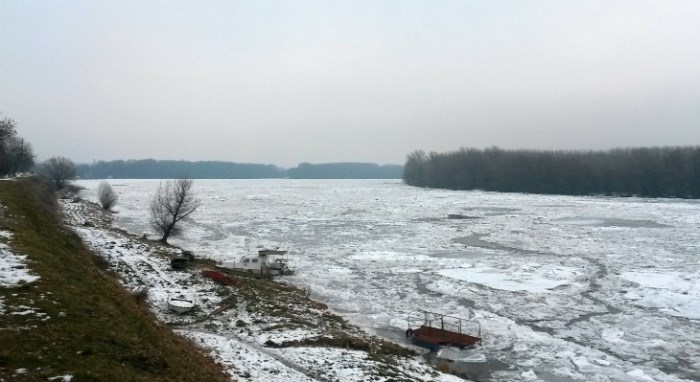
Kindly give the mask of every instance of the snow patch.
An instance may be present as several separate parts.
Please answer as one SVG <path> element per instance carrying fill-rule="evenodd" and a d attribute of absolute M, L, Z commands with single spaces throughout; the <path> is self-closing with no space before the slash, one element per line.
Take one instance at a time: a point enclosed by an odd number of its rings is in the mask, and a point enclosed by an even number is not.
<path fill-rule="evenodd" d="M 261 381 L 315 382 L 315 380 L 296 370 L 291 369 L 276 359 L 253 348 L 246 343 L 233 338 L 207 333 L 188 331 L 182 330 L 177 333 L 192 339 L 208 348 L 212 357 L 226 368 L 232 376 L 254 382 Z"/>
<path fill-rule="evenodd" d="M 626 374 L 632 377 L 637 381 L 655 382 L 656 380 L 644 373 L 641 369 L 635 369 L 628 372 Z"/>
<path fill-rule="evenodd" d="M 71 375 L 62 375 L 58 376 L 50 377 L 47 379 L 50 381 L 54 381 L 71 382 L 71 381 L 73 378 L 73 376 Z"/>
<path fill-rule="evenodd" d="M 8 288 L 18 286 L 24 283 L 30 283 L 39 279 L 40 276 L 32 275 L 27 267 L 27 256 L 15 254 L 6 243 L 0 242 L 0 287 L 4 287 Z M 0 236 L 5 240 L 9 240 L 12 236 L 10 232 L 0 230 Z"/>

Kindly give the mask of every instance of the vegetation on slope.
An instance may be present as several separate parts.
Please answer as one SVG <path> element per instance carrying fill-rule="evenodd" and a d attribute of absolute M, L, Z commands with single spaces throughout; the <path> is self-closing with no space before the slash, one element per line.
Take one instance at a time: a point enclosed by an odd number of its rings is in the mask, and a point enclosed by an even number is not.
<path fill-rule="evenodd" d="M 54 195 L 49 186 L 33 178 L 0 182 L 0 199 L 6 208 L 0 218 L 0 229 L 13 233 L 10 244 L 14 252 L 27 256 L 32 273 L 41 276 L 38 281 L 9 289 L 0 287 L 0 295 L 4 301 L 4 312 L 0 317 L 0 380 L 9 380 L 21 370 L 17 377 L 24 381 L 45 381 L 52 376 L 73 375 L 72 381 L 224 381 L 229 379 L 217 364 L 197 350 L 192 343 L 175 335 L 167 328 L 156 323 L 154 316 L 104 271 L 100 261 L 90 253 L 74 233 L 62 227 Z M 42 314 L 12 314 L 11 309 L 26 307 Z"/>
<path fill-rule="evenodd" d="M 491 191 L 578 195 L 609 195 L 659 197 L 700 198 L 700 147 L 670 147 L 666 148 L 646 148 L 618 149 L 607 151 L 543 151 L 488 149 L 463 149 L 454 152 L 429 154 L 419 151 L 410 154 L 404 167 L 403 180 L 408 185 L 423 187 L 469 190 L 477 189 Z"/>

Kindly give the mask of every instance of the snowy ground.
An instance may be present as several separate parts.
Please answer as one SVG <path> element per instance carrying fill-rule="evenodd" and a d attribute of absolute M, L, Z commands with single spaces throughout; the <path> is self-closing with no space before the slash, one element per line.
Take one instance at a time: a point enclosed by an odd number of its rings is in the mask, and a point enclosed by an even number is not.
<path fill-rule="evenodd" d="M 302 382 L 327 381 L 377 381 L 400 380 L 453 382 L 462 380 L 454 376 L 437 372 L 418 357 L 397 357 L 376 351 L 369 352 L 319 345 L 325 339 L 332 342 L 334 336 L 354 338 L 376 344 L 376 338 L 332 319 L 324 319 L 327 308 L 321 304 L 297 303 L 301 300 L 290 297 L 296 290 L 274 290 L 274 294 L 264 292 L 264 283 L 252 282 L 252 288 L 242 279 L 237 286 L 224 287 L 202 276 L 199 267 L 193 265 L 187 270 L 171 270 L 169 255 L 180 251 L 144 242 L 133 236 L 109 228 L 109 216 L 89 203 L 60 200 L 66 221 L 93 250 L 95 254 L 106 260 L 110 270 L 116 272 L 126 287 L 134 293 L 144 293 L 148 304 L 159 319 L 174 328 L 176 332 L 202 345 L 236 380 L 259 382 L 277 381 Z M 182 315 L 169 311 L 167 305 L 168 298 L 178 296 L 193 297 L 198 306 L 194 313 Z"/>
<path fill-rule="evenodd" d="M 32 272 L 27 263 L 27 256 L 15 253 L 11 248 L 10 243 L 12 236 L 11 232 L 0 229 L 0 288 L 11 290 L 16 287 L 37 281 L 40 278 Z M 33 307 L 24 305 L 10 306 L 6 306 L 1 294 L 0 296 L 0 314 L 23 315 L 38 315 L 40 319 L 46 319 L 46 315 L 40 312 L 36 312 Z M 1 202 L 0 205 L 0 217 L 2 217 L 6 208 Z"/>
<path fill-rule="evenodd" d="M 0 229 L 0 293 L 0 315 L 18 316 L 23 319 L 25 325 L 15 326 L 0 326 L 0 330 L 25 331 L 35 329 L 44 322 L 52 318 L 36 306 L 34 298 L 28 297 L 27 291 L 19 287 L 39 282 L 41 278 L 31 269 L 27 256 L 17 253 L 12 247 L 13 233 Z M 20 379 L 29 372 L 26 368 L 17 368 L 11 376 L 14 379 Z M 71 382 L 72 375 L 62 375 L 48 378 L 49 380 Z M 0 219 L 6 217 L 6 207 L 0 202 Z M 41 300 L 52 300 L 51 291 L 39 296 Z M 8 297 L 14 303 L 6 303 L 2 295 Z M 0 181 L 13 181 L 6 178 Z M 65 311 L 59 314 L 64 315 Z"/>
<path fill-rule="evenodd" d="M 468 370 L 488 370 L 492 381 L 667 381 L 700 380 L 700 202 L 684 200 L 554 196 L 427 190 L 403 186 L 397 181 L 234 180 L 216 181 L 197 180 L 193 186 L 204 204 L 188 223 L 183 236 L 171 241 L 210 259 L 225 260 L 245 254 L 260 245 L 280 244 L 290 249 L 298 272 L 286 281 L 310 289 L 314 297 L 365 329 L 401 342 L 408 312 L 424 309 L 478 319 L 482 326 L 484 363 L 463 365 Z M 110 182 L 121 197 L 115 224 L 131 232 L 152 234 L 148 219 L 148 206 L 159 181 L 137 180 L 114 180 Z M 98 181 L 82 181 L 86 196 L 93 199 Z"/>

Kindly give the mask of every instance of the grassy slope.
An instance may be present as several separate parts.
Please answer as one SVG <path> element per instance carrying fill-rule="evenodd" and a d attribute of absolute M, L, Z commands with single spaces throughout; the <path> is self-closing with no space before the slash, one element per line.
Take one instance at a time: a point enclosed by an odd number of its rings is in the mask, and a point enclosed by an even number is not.
<path fill-rule="evenodd" d="M 219 366 L 195 350 L 194 345 L 174 335 L 166 328 L 155 323 L 155 318 L 114 280 L 99 269 L 99 264 L 75 234 L 61 226 L 55 199 L 48 188 L 35 179 L 23 179 L 16 181 L 0 181 L 0 200 L 7 208 L 0 218 L 0 229 L 14 232 L 11 245 L 15 252 L 29 256 L 29 267 L 42 278 L 31 284 L 9 289 L 0 288 L 0 294 L 5 300 L 5 315 L 0 314 L 0 380 L 45 380 L 49 377 L 67 374 L 74 375 L 73 382 L 88 381 L 220 381 L 229 380 Z M 37 315 L 12 315 L 8 313 L 23 304 L 46 314 L 51 318 L 43 322 Z M 27 368 L 27 374 L 14 377 L 15 369 Z"/>

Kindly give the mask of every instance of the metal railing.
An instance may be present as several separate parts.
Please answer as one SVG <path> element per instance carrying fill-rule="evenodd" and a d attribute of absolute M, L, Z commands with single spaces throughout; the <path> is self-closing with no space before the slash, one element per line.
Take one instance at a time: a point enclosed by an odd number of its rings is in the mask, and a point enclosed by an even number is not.
<path fill-rule="evenodd" d="M 419 326 L 423 326 L 474 336 L 475 332 L 477 337 L 481 338 L 481 324 L 477 321 L 443 314 L 434 312 L 422 311 L 423 317 L 409 315 L 407 318 L 408 327 L 412 329 Z"/>

